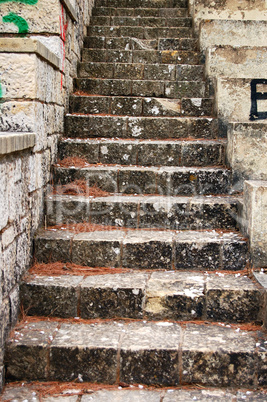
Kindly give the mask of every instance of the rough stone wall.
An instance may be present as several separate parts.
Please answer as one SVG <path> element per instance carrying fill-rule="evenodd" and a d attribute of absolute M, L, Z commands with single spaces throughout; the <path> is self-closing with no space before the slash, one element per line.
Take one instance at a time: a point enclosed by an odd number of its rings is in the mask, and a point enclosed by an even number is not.
<path fill-rule="evenodd" d="M 267 14 L 267 4 L 265 0 L 222 0 L 218 1 L 198 0 L 189 0 L 191 14 L 193 18 L 195 31 L 199 36 L 199 47 L 206 60 L 206 75 L 213 81 L 215 90 L 215 105 L 218 117 L 221 121 L 221 125 L 227 132 L 228 139 L 227 152 L 228 163 L 232 169 L 234 182 L 234 190 L 244 191 L 244 198 L 243 213 L 240 217 L 241 227 L 245 234 L 249 236 L 252 262 L 255 267 L 267 266 L 267 255 L 266 251 L 267 235 L 264 225 L 267 220 L 266 200 L 267 186 L 267 79 L 266 56 Z"/>
<path fill-rule="evenodd" d="M 44 194 L 50 179 L 50 169 L 57 156 L 57 144 L 59 137 L 63 134 L 64 112 L 68 104 L 68 96 L 72 88 L 72 79 L 76 73 L 76 68 L 94 0 L 61 0 L 39 0 L 18 2 L 8 0 L 0 3 L 0 177 L 0 390 L 4 376 L 4 345 L 12 326 L 17 320 L 19 309 L 19 281 L 30 265 L 32 254 L 32 241 L 35 231 L 42 221 L 43 217 Z"/>

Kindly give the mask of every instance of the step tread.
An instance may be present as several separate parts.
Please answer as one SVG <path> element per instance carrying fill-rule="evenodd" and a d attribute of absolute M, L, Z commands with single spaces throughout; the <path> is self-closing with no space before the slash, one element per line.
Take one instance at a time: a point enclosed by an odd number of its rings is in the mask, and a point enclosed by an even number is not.
<path fill-rule="evenodd" d="M 162 402 L 185 401 L 206 401 L 208 400 L 215 401 L 219 399 L 226 402 L 241 402 L 245 400 L 248 402 L 265 402 L 267 397 L 265 390 L 249 390 L 237 389 L 233 390 L 223 389 L 206 389 L 202 390 L 198 388 L 191 387 L 191 389 L 179 387 L 179 389 L 172 387 L 172 389 L 161 389 L 153 388 L 147 389 L 142 385 L 136 385 L 126 386 L 114 385 L 114 389 L 111 389 L 111 386 L 107 387 L 102 383 L 99 390 L 95 384 L 87 384 L 90 391 L 90 401 L 95 402 L 120 401 L 143 402 Z M 17 400 L 21 397 L 28 400 L 32 397 L 34 391 L 35 402 L 40 402 L 43 400 L 42 393 L 37 386 L 33 384 L 22 385 L 10 382 L 4 389 L 2 397 L 4 402 L 12 400 Z M 79 395 L 83 395 L 80 402 L 88 402 L 88 392 L 81 383 L 80 387 L 75 383 L 71 383 L 63 387 L 63 383 L 58 383 L 68 396 L 72 396 L 71 402 L 78 402 L 77 390 L 79 390 Z M 50 389 L 49 396 L 49 402 L 58 402 L 58 393 Z M 40 383 L 43 389 L 49 390 L 49 386 L 45 383 Z"/>
<path fill-rule="evenodd" d="M 27 275 L 20 287 L 21 300 L 25 309 L 29 315 L 52 316 L 66 318 L 79 316 L 84 319 L 101 318 L 122 318 L 171 319 L 188 321 L 196 319 L 201 320 L 235 322 L 261 322 L 261 308 L 263 301 L 264 289 L 245 276 L 219 273 L 214 274 L 208 273 L 168 272 L 164 271 L 151 273 L 150 271 L 140 271 L 120 273 L 105 273 L 98 275 L 90 274 L 89 270 L 85 271 L 85 275 L 71 275 L 71 266 L 69 266 L 70 275 L 54 275 L 35 274 Z M 111 300 L 115 297 L 116 302 Z"/>
<path fill-rule="evenodd" d="M 130 383 L 137 383 L 169 385 L 177 385 L 190 382 L 214 386 L 246 386 L 251 387 L 261 385 L 264 368 L 266 349 L 264 341 L 266 337 L 262 332 L 238 330 L 217 325 L 186 324 L 182 326 L 174 322 L 160 321 L 156 323 L 138 321 L 126 323 L 122 321 L 117 322 L 73 323 L 42 320 L 23 324 L 9 341 L 7 353 L 8 357 L 7 375 L 20 379 L 33 379 L 39 371 L 40 379 L 48 378 L 72 381 L 80 375 L 84 381 L 115 383 L 119 372 L 119 381 Z M 233 360 L 234 377 L 229 367 L 229 359 Z M 181 368 L 179 377 L 178 358 L 179 353 L 181 357 Z M 38 369 L 32 356 L 38 357 L 39 362 Z M 216 357 L 216 366 L 212 363 Z M 218 370 L 223 374 L 218 377 Z M 199 363 L 200 358 L 205 365 Z M 17 364 L 20 359 L 19 370 Z M 68 364 L 71 358 L 72 365 Z"/>
<path fill-rule="evenodd" d="M 135 27 L 131 26 L 119 26 L 115 27 L 100 25 L 88 26 L 88 33 L 98 36 L 119 37 L 132 37 L 145 40 L 152 39 L 156 39 L 159 37 L 174 38 L 179 35 L 186 37 L 193 37 L 192 27 L 177 27 L 173 28 L 165 27 L 161 28 L 157 27 L 147 27 L 139 26 Z"/>

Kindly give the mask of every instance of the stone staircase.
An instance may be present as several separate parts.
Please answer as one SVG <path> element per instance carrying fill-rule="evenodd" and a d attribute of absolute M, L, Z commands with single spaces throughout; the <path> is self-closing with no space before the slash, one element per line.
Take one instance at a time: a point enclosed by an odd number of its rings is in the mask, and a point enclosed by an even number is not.
<path fill-rule="evenodd" d="M 53 188 L 46 200 L 46 223 L 36 236 L 34 248 L 36 262 L 21 285 L 21 301 L 27 316 L 17 327 L 8 344 L 6 357 L 7 378 L 12 380 L 65 381 L 84 381 L 129 386 L 137 383 L 165 387 L 191 384 L 212 387 L 260 388 L 266 386 L 266 337 L 261 327 L 264 304 L 264 290 L 248 272 L 248 242 L 238 230 L 238 219 L 242 204 L 242 196 L 231 191 L 231 171 L 225 165 L 226 138 L 220 134 L 219 125 L 213 111 L 213 90 L 206 78 L 193 34 L 185 0 L 97 0 L 85 42 L 74 93 L 70 99 L 70 113 L 66 115 L 65 136 L 59 144 L 59 160 L 53 171 Z"/>

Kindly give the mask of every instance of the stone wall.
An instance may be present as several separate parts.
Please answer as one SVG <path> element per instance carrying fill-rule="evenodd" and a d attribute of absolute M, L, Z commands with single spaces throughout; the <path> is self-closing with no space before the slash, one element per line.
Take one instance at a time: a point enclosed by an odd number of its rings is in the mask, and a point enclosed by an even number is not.
<path fill-rule="evenodd" d="M 4 375 L 4 365 L 3 358 L 5 342 L 12 326 L 16 322 L 19 311 L 19 281 L 30 265 L 32 253 L 32 241 L 35 231 L 42 221 L 44 196 L 50 177 L 50 168 L 57 156 L 57 143 L 64 130 L 64 112 L 68 106 L 68 96 L 72 89 L 72 80 L 76 73 L 76 68 L 93 4 L 93 0 L 38 0 L 12 1 L 0 2 L 0 175 L 0 345 L 0 389 Z"/>
<path fill-rule="evenodd" d="M 190 10 L 194 23 L 194 29 L 199 38 L 199 47 L 206 61 L 206 76 L 214 83 L 215 101 L 215 106 L 222 129 L 226 130 L 228 138 L 227 153 L 228 164 L 232 168 L 235 191 L 244 191 L 244 203 L 243 214 L 240 218 L 241 227 L 245 234 L 249 236 L 252 262 L 255 267 L 267 266 L 267 255 L 266 250 L 267 234 L 263 227 L 267 219 L 266 200 L 267 178 L 267 79 L 266 56 L 267 14 L 267 5 L 265 0 L 222 0 L 218 1 L 200 0 L 189 0 Z"/>

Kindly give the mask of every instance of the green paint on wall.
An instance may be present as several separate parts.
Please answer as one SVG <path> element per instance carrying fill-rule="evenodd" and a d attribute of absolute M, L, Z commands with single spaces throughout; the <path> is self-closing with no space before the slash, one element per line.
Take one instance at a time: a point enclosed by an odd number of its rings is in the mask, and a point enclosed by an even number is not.
<path fill-rule="evenodd" d="M 0 0 L 0 4 L 3 3 L 10 2 L 23 3 L 29 5 L 34 5 L 39 1 L 37 0 Z"/>
<path fill-rule="evenodd" d="M 29 27 L 27 21 L 23 18 L 12 12 L 2 18 L 3 22 L 8 23 L 13 23 L 17 26 L 19 30 L 19 34 L 21 34 L 25 35 L 28 33 L 29 29 Z"/>

